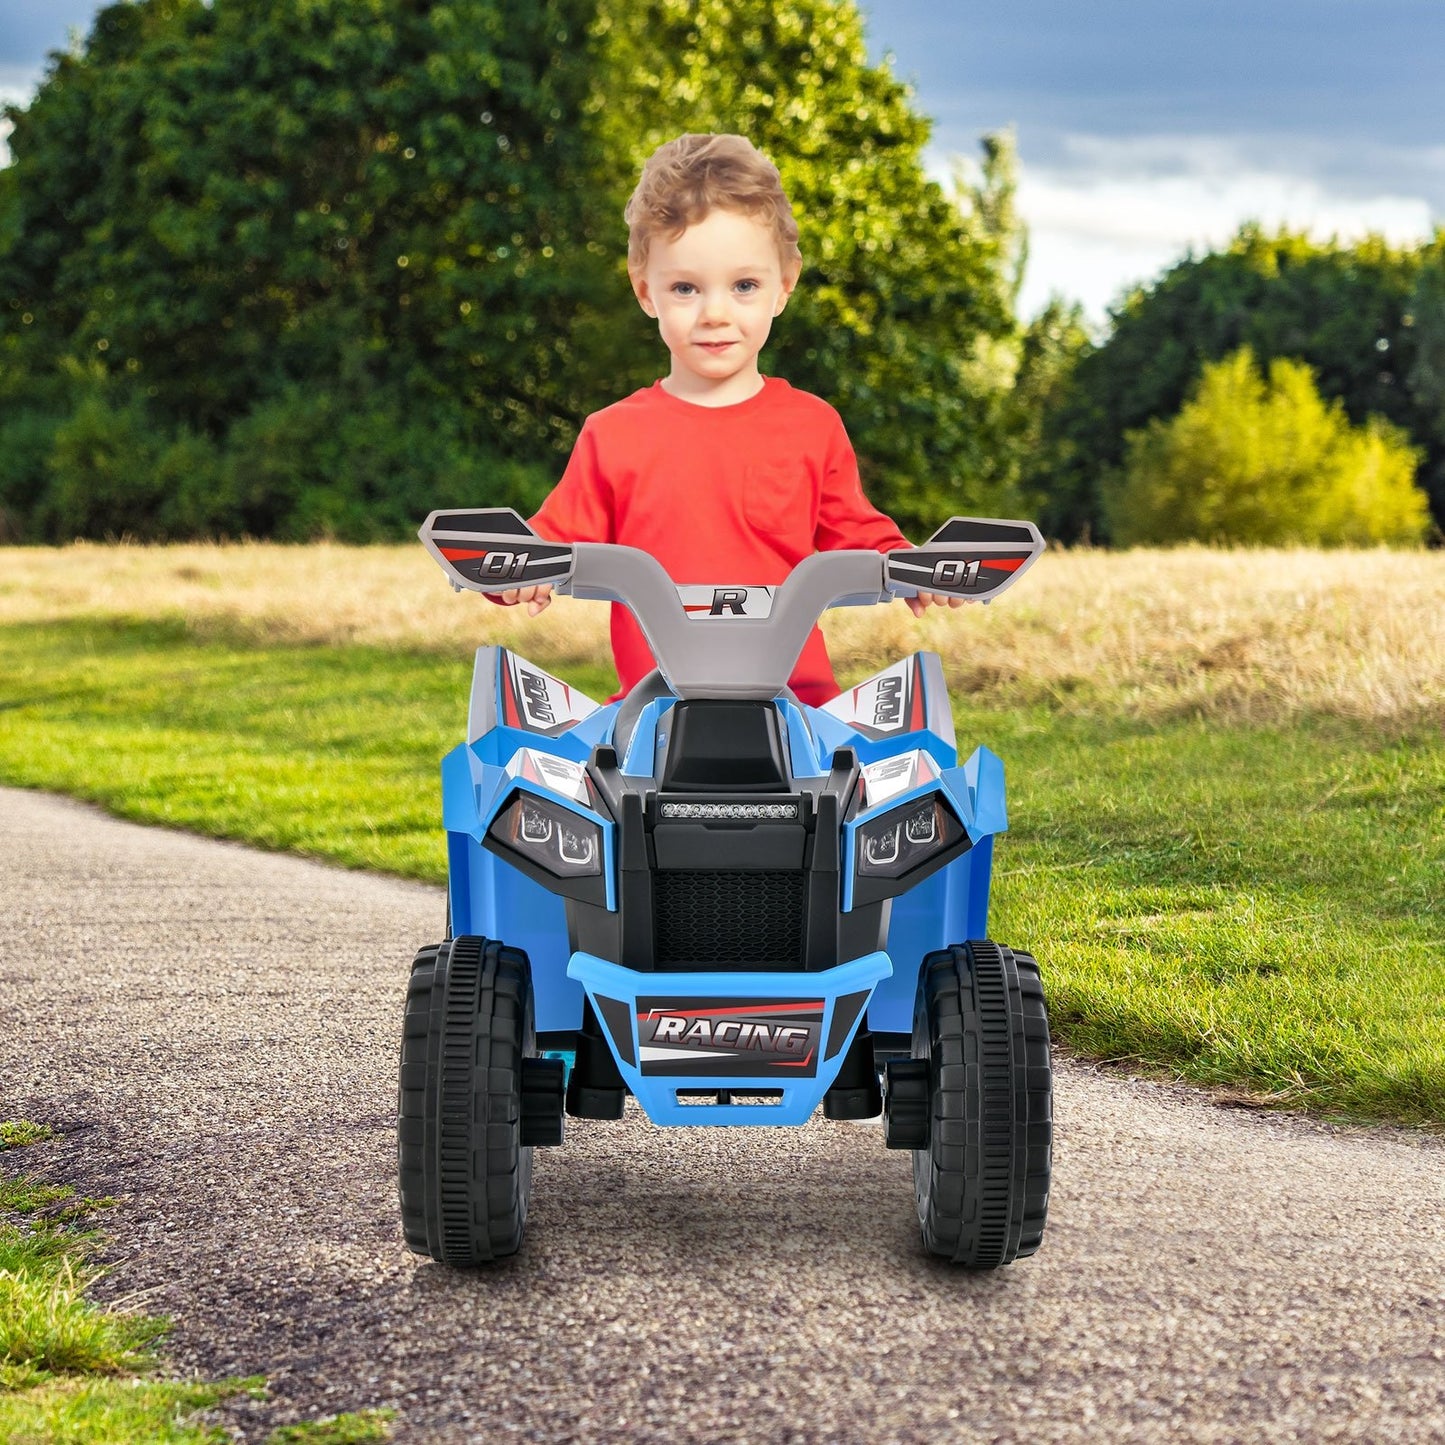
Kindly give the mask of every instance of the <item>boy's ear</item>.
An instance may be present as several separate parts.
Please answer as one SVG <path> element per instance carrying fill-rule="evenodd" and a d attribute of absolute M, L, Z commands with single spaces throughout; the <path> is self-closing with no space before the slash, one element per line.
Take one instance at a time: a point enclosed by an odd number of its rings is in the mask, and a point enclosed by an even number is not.
<path fill-rule="evenodd" d="M 644 273 L 628 273 L 636 297 L 641 307 L 647 315 L 653 319 L 657 319 L 657 311 Z"/>
<path fill-rule="evenodd" d="M 802 264 L 798 262 L 784 268 L 782 276 L 782 288 L 774 312 L 774 317 L 781 314 L 798 282 Z"/>

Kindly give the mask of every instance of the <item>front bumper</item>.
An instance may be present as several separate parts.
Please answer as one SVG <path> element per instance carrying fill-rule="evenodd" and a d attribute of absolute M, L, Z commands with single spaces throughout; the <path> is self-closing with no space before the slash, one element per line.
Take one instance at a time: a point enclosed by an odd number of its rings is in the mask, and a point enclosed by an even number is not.
<path fill-rule="evenodd" d="M 799 1125 L 811 1117 L 836 1077 L 877 985 L 894 973 L 891 960 L 885 952 L 870 953 L 833 968 L 815 972 L 638 972 L 581 951 L 572 954 L 566 974 L 583 984 L 625 1082 L 653 1123 L 660 1125 Z M 781 1090 L 781 1099 L 764 1104 L 682 1103 L 678 1097 L 696 1090 L 745 1094 Z"/>

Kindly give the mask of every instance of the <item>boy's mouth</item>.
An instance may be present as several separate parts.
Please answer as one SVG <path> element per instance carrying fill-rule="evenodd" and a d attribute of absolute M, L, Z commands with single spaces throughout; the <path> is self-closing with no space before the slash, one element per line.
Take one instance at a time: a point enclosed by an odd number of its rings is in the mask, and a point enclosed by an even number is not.
<path fill-rule="evenodd" d="M 714 352 L 721 352 L 737 343 L 733 341 L 719 341 L 717 342 L 705 342 L 695 343 L 702 349 Z"/>

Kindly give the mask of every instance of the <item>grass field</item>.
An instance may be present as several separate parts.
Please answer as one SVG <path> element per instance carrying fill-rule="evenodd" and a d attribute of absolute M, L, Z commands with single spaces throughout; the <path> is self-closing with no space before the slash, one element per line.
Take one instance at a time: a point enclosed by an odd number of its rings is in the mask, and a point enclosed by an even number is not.
<path fill-rule="evenodd" d="M 1040 955 L 1058 1036 L 1074 1049 L 1279 1103 L 1424 1125 L 1445 1122 L 1445 555 L 1418 553 L 1216 553 L 1051 554 L 997 605 L 913 623 L 902 607 L 851 610 L 828 619 L 833 655 L 850 678 L 919 644 L 943 653 L 962 743 L 987 742 L 1008 764 L 1012 830 L 997 852 L 994 935 Z M 117 812 L 437 881 L 445 872 L 437 823 L 436 762 L 462 730 L 472 646 L 505 639 L 598 698 L 611 688 L 602 608 L 560 601 L 536 623 L 449 590 L 420 550 L 255 547 L 0 552 L 0 780 L 88 796 Z"/>

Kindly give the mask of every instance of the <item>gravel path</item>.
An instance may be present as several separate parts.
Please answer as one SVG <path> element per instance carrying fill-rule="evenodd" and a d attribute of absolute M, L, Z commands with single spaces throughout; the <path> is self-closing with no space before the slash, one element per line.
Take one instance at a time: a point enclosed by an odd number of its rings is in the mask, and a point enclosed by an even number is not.
<path fill-rule="evenodd" d="M 636 1111 L 619 1123 L 571 1121 L 565 1149 L 539 1152 L 528 1245 L 492 1274 L 456 1274 L 406 1252 L 394 1198 L 394 1056 L 411 953 L 440 932 L 441 891 L 118 822 L 70 801 L 0 789 L 0 1115 L 55 1123 L 65 1139 L 29 1152 L 27 1166 L 122 1200 L 105 1218 L 120 1266 L 103 1288 L 174 1317 L 170 1357 L 203 1377 L 265 1372 L 272 1400 L 228 1406 L 224 1421 L 250 1442 L 284 1420 L 380 1405 L 397 1409 L 396 1441 L 877 1442 L 1416 1442 L 1445 1439 L 1445 1140 L 1218 1109 L 1192 1092 L 1061 1066 L 1052 1218 L 1041 1254 L 987 1277 L 961 1276 L 920 1253 L 906 1155 L 884 1151 L 878 1127 L 815 1121 L 801 1130 L 656 1130 Z"/>

